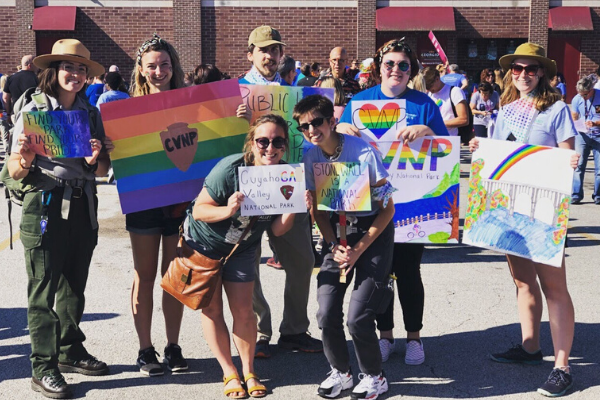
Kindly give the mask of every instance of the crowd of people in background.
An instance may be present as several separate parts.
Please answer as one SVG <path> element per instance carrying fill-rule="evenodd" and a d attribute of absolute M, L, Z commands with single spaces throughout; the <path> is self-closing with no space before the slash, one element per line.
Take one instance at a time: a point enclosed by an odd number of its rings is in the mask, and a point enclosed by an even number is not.
<path fill-rule="evenodd" d="M 240 83 L 334 88 L 334 102 L 318 95 L 305 98 L 294 108 L 294 117 L 305 140 L 315 146 L 304 157 L 314 162 L 368 161 L 373 167 L 370 177 L 373 204 L 372 211 L 357 216 L 359 230 L 348 239 L 349 247 L 340 246 L 335 230 L 338 214 L 314 213 L 322 235 L 316 250 L 333 255 L 322 264 L 318 279 L 318 320 L 322 341 L 310 335 L 307 311 L 311 275 L 315 264 L 311 213 L 286 214 L 251 223 L 238 215 L 241 198 L 232 181 L 239 165 L 266 165 L 279 163 L 289 145 L 288 124 L 280 117 L 266 115 L 252 124 L 241 153 L 223 159 L 208 176 L 196 201 L 126 214 L 134 265 L 131 307 L 139 344 L 136 362 L 140 372 L 151 377 L 189 369 L 178 342 L 184 306 L 165 292 L 161 298 L 166 330 L 162 364 L 151 338 L 154 283 L 158 272 L 164 274 L 176 253 L 181 225 L 187 246 L 213 259 L 227 255 L 233 245 L 226 237 L 230 224 L 248 228 L 251 237 L 224 268 L 221 283 L 234 318 L 233 341 L 242 359 L 242 376 L 232 362 L 229 331 L 225 323 L 221 289 L 201 317 L 205 338 L 224 373 L 224 395 L 230 398 L 263 397 L 268 391 L 254 370 L 253 358 L 271 358 L 272 316 L 260 282 L 261 236 L 266 232 L 274 255 L 266 264 L 285 271 L 284 309 L 277 346 L 284 349 L 325 354 L 332 370 L 318 388 L 318 395 L 330 399 L 351 388 L 353 399 L 374 399 L 389 389 L 382 366 L 395 349 L 392 297 L 381 291 L 391 272 L 395 273 L 406 334 L 406 365 L 419 365 L 426 360 L 422 337 L 425 289 L 419 273 L 424 245 L 393 244 L 391 186 L 377 153 L 358 136 L 350 117 L 352 101 L 405 99 L 409 119 L 397 137 L 409 141 L 428 135 L 454 135 L 475 150 L 479 137 L 506 140 L 510 135 L 501 106 L 528 95 L 543 114 L 560 115 L 560 121 L 538 126 L 530 137 L 516 137 L 517 141 L 575 149 L 580 155 L 574 175 L 573 204 L 583 200 L 582 182 L 589 153 L 593 150 L 596 176 L 593 200 L 600 205 L 600 83 L 592 76 L 578 80 L 571 114 L 565 104 L 567 83 L 541 47 L 527 43 L 500 59 L 500 66 L 482 69 L 477 82 L 471 82 L 456 64 L 423 67 L 408 44 L 401 39 L 386 42 L 372 57 L 362 61 L 350 58 L 343 46 L 329 51 L 328 67 L 316 62 L 300 62 L 284 52 L 285 44 L 277 30 L 261 25 L 249 35 L 246 57 L 253 66 L 238 77 Z M 32 388 L 48 397 L 69 398 L 72 394 L 62 374 L 69 371 L 93 376 L 109 373 L 109 366 L 88 353 L 83 344 L 85 337 L 80 329 L 87 275 L 98 232 L 94 178 L 108 174 L 112 141 L 104 135 L 100 112 L 102 104 L 232 78 L 212 64 L 202 64 L 186 74 L 174 47 L 156 34 L 139 47 L 129 83 L 114 64 L 106 73 L 81 42 L 70 38 L 56 42 L 50 55 L 24 56 L 18 73 L 2 77 L 2 137 L 10 157 L 8 166 L 11 177 L 47 184 L 26 194 L 20 236 L 27 253 L 29 324 L 32 347 Z M 541 362 L 539 335 L 542 302 L 538 276 L 548 301 L 556 361 L 554 370 L 538 391 L 547 396 L 563 396 L 573 385 L 568 359 L 573 336 L 574 313 L 566 285 L 565 265 L 558 269 L 513 256 L 506 257 L 518 291 L 518 304 L 523 336 L 522 345 L 491 356 L 497 362 L 533 364 Z M 92 158 L 47 160 L 37 156 L 29 149 L 20 114 L 21 110 L 85 110 L 93 120 Z M 347 320 L 358 362 L 360 383 L 354 384 L 343 328 L 343 298 L 347 288 L 353 292 Z M 340 266 L 350 267 L 357 280 L 353 287 L 337 282 Z M 314 206 L 314 183 L 308 173 L 307 208 Z M 236 116 L 251 120 L 249 110 L 241 103 Z M 45 271 L 34 268 L 41 258 L 50 261 Z"/>

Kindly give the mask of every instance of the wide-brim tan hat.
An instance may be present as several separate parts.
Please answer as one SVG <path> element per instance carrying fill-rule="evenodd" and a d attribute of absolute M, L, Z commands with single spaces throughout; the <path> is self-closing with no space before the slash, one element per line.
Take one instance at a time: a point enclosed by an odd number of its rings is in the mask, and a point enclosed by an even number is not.
<path fill-rule="evenodd" d="M 100 64 L 90 59 L 90 52 L 81 42 L 75 39 L 61 39 L 54 43 L 51 54 L 43 55 L 36 57 L 32 62 L 39 68 L 44 69 L 49 67 L 50 63 L 57 61 L 68 61 L 80 63 L 86 65 L 88 68 L 88 76 L 97 76 L 101 75 L 105 72 L 105 68 Z"/>
<path fill-rule="evenodd" d="M 522 58 L 533 59 L 539 62 L 544 68 L 548 79 L 552 79 L 557 74 L 557 66 L 555 61 L 546 57 L 546 51 L 542 46 L 532 43 L 524 43 L 516 48 L 514 54 L 505 55 L 499 59 L 500 66 L 506 71 L 510 70 L 511 65 L 515 59 Z"/>

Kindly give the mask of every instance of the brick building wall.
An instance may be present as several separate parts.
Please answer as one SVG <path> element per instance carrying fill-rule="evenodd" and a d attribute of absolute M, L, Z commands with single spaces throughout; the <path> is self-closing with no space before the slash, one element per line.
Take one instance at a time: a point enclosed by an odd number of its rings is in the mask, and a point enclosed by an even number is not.
<path fill-rule="evenodd" d="M 330 50 L 338 45 L 347 48 L 349 59 L 356 58 L 356 35 L 357 17 L 355 8 L 334 7 L 330 8 L 284 7 L 255 8 L 229 7 L 203 7 L 202 12 L 203 33 L 202 38 L 202 60 L 206 63 L 214 63 L 221 70 L 235 76 L 249 69 L 251 65 L 247 58 L 248 36 L 254 28 L 264 24 L 270 25 L 278 30 L 282 36 L 282 41 L 286 43 L 285 52 L 301 62 L 319 62 L 327 67 Z"/>
<path fill-rule="evenodd" d="M 20 60 L 23 55 L 18 47 L 19 37 L 17 30 L 18 25 L 16 9 L 15 7 L 0 7 L 0 11 L 2 18 L 4 28 L 3 33 L 0 37 L 0 73 L 7 74 L 7 73 L 11 74 L 17 72 L 16 66 L 20 64 Z"/>
<path fill-rule="evenodd" d="M 549 0 L 531 0 L 529 12 L 529 41 L 540 45 L 546 49 L 548 48 L 548 25 L 547 27 L 549 4 Z"/>
<path fill-rule="evenodd" d="M 31 54 L 35 54 L 35 47 L 36 43 L 35 38 L 35 33 L 30 28 L 33 17 L 34 5 L 34 0 L 17 0 L 15 8 L 17 24 L 16 28 L 18 41 L 17 46 L 18 50 L 21 55 Z"/>
<path fill-rule="evenodd" d="M 371 0 L 358 0 L 357 15 L 357 28 L 356 32 L 357 42 L 357 58 L 361 60 L 370 57 L 376 49 L 376 3 Z"/>
<path fill-rule="evenodd" d="M 173 25 L 174 45 L 178 51 L 184 71 L 193 71 L 197 63 L 201 62 L 202 48 L 202 22 L 201 15 L 202 9 L 201 4 L 201 0 L 177 0 L 173 2 Z"/>
<path fill-rule="evenodd" d="M 582 34 L 581 51 L 581 55 L 580 76 L 589 75 L 587 74 L 595 73 L 600 63 L 600 31 L 596 30 L 591 32 L 585 32 Z M 600 27 L 600 8 L 591 8 L 591 16 L 594 27 Z"/>

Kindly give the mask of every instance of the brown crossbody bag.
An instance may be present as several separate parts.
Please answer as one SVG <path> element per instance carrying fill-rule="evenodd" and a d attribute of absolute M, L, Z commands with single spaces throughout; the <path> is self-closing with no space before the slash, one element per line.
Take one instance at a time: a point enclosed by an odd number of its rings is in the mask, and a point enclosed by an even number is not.
<path fill-rule="evenodd" d="M 164 290 L 186 306 L 194 310 L 202 309 L 209 305 L 216 289 L 221 269 L 236 250 L 241 242 L 246 236 L 259 217 L 253 217 L 235 245 L 228 255 L 218 260 L 211 259 L 190 247 L 186 242 L 183 235 L 183 223 L 180 229 L 180 234 L 176 257 L 171 262 L 161 281 L 161 286 Z"/>

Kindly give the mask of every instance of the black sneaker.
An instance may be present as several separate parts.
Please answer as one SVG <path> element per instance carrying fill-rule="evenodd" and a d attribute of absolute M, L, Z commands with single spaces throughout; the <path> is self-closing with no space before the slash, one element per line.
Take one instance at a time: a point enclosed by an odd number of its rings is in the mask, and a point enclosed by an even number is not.
<path fill-rule="evenodd" d="M 312 337 L 309 333 L 300 333 L 302 334 L 288 335 L 281 335 L 278 341 L 278 346 L 283 349 L 313 353 L 319 352 L 323 352 L 323 345 L 321 341 Z"/>
<path fill-rule="evenodd" d="M 98 376 L 107 374 L 109 372 L 109 368 L 106 363 L 103 362 L 88 354 L 88 357 L 84 359 L 76 361 L 69 361 L 59 362 L 58 367 L 61 373 L 77 373 L 90 376 Z"/>
<path fill-rule="evenodd" d="M 530 353 L 525 350 L 522 345 L 518 344 L 511 348 L 507 352 L 491 354 L 490 358 L 494 361 L 502 363 L 520 363 L 530 365 L 540 365 L 543 361 L 543 357 L 541 349 L 534 353 Z"/>
<path fill-rule="evenodd" d="M 257 341 L 255 349 L 255 358 L 260 358 L 264 359 L 269 358 L 272 356 L 271 348 L 270 350 L 269 338 L 263 336 L 262 335 L 258 341 Z"/>
<path fill-rule="evenodd" d="M 550 374 L 546 382 L 539 388 L 538 388 L 537 392 L 545 396 L 550 397 L 556 397 L 563 396 L 566 392 L 572 388 L 573 384 L 573 379 L 570 373 L 568 373 L 558 368 L 554 368 Z"/>
<path fill-rule="evenodd" d="M 157 358 L 158 354 L 153 346 L 139 351 L 139 355 L 136 363 L 139 368 L 141 373 L 150 376 L 150 377 L 164 375 L 164 371 L 163 367 L 159 362 Z"/>
<path fill-rule="evenodd" d="M 32 377 L 31 384 L 32 391 L 39 392 L 46 397 L 56 399 L 72 398 L 72 393 L 63 376 L 59 373 L 51 373 L 39 379 Z"/>
<path fill-rule="evenodd" d="M 163 361 L 172 372 L 184 371 L 188 370 L 188 365 L 182 354 L 181 348 L 176 344 L 170 343 L 164 350 L 164 357 Z"/>

